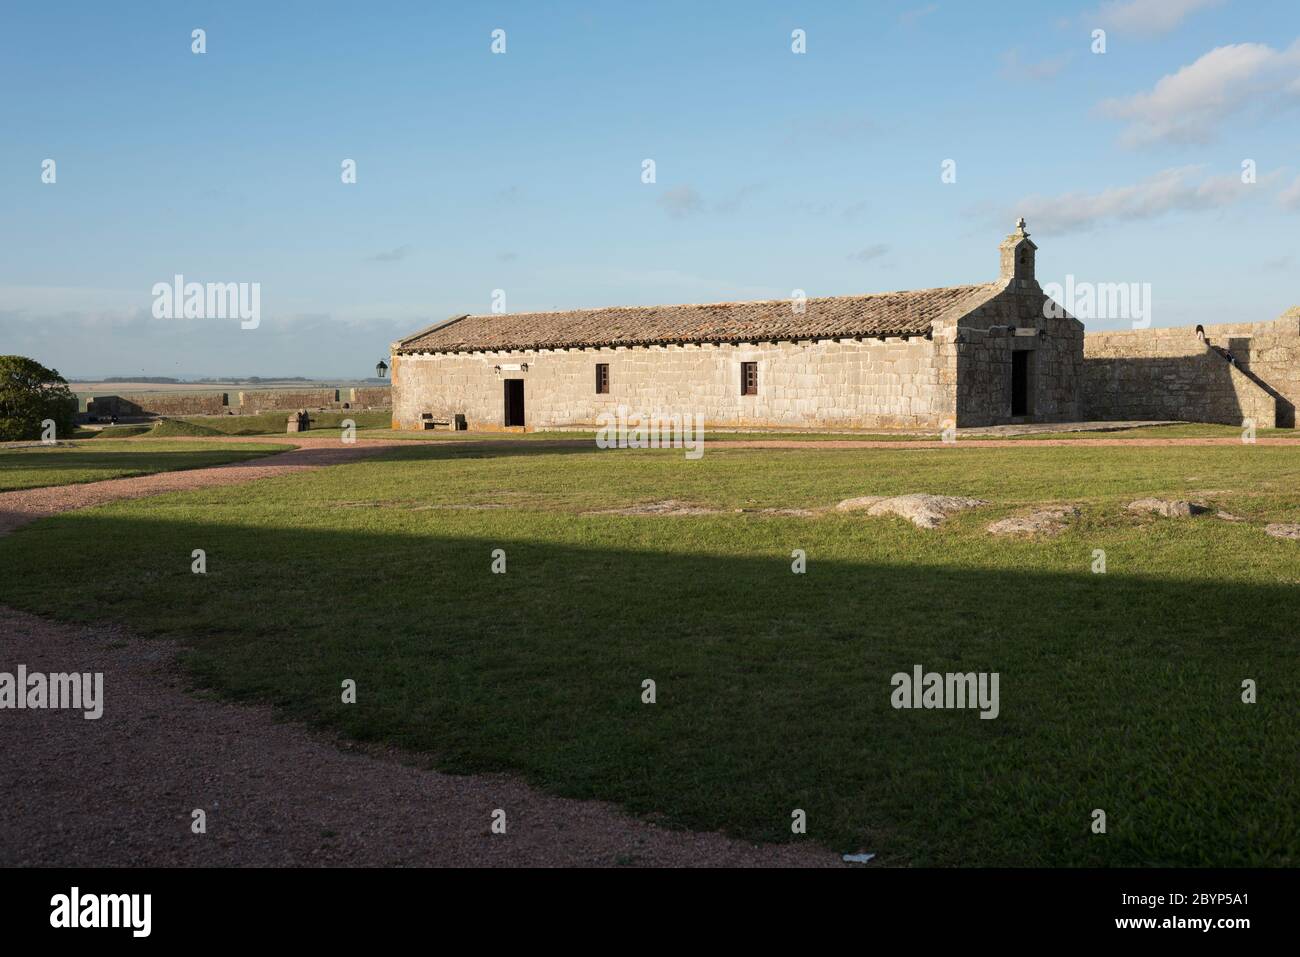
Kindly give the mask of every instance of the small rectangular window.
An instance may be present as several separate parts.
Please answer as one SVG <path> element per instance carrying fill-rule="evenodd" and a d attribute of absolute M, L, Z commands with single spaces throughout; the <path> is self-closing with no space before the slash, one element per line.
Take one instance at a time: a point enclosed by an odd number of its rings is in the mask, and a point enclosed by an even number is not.
<path fill-rule="evenodd" d="M 758 395 L 758 371 L 756 362 L 741 362 L 741 395 Z"/>
<path fill-rule="evenodd" d="M 609 393 L 609 365 L 605 363 L 598 363 L 596 366 L 596 393 L 601 394 L 605 394 Z"/>

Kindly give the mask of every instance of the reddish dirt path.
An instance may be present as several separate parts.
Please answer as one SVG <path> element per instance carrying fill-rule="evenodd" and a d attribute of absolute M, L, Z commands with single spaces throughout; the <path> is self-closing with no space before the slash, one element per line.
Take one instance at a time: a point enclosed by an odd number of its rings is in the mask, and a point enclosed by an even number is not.
<path fill-rule="evenodd" d="M 969 449 L 1059 447 L 1166 447 L 1189 446 L 1240 446 L 1244 444 L 1240 439 L 1231 437 L 1098 439 L 964 439 L 953 443 L 931 440 L 804 440 L 747 440 L 729 441 L 715 438 L 709 439 L 706 434 L 706 443 L 734 448 L 787 449 L 810 448 L 841 449 L 901 449 L 918 448 Z M 1300 446 L 1300 438 L 1267 438 L 1257 438 L 1256 445 Z"/>
<path fill-rule="evenodd" d="M 31 672 L 103 672 L 104 716 L 87 721 L 80 710 L 5 710 L 0 721 L 0 866 L 647 866 L 842 866 L 837 856 L 811 843 L 757 846 L 712 833 L 667 830 L 629 816 L 609 804 L 551 797 L 508 775 L 452 776 L 403 764 L 399 752 L 373 753 L 274 719 L 270 708 L 235 705 L 187 693 L 172 643 L 132 638 L 105 625 L 69 626 L 0 606 L 0 670 L 13 673 L 20 662 Z M 506 812 L 506 835 L 490 833 L 491 814 L 499 808 Z M 193 809 L 206 810 L 207 834 L 190 831 Z"/>
<path fill-rule="evenodd" d="M 761 449 L 969 449 L 1059 447 L 1137 447 L 1240 446 L 1244 444 L 1238 437 L 1103 438 L 1048 439 L 1036 438 L 1003 439 L 963 438 L 953 443 L 924 439 L 877 440 L 867 439 L 812 439 L 802 440 L 780 439 L 737 440 L 724 438 L 727 433 L 705 433 L 706 446 Z M 480 445 L 490 447 L 559 447 L 574 448 L 588 446 L 595 450 L 593 439 L 522 439 L 500 438 L 491 433 L 478 433 L 459 439 L 442 439 L 358 440 L 358 446 L 364 442 L 386 447 L 417 447 L 421 445 Z M 338 439 L 302 439 L 291 436 L 234 436 L 206 437 L 199 439 L 188 437 L 171 437 L 178 441 L 247 442 L 259 443 L 298 444 L 312 448 L 338 445 Z M 1300 434 L 1295 437 L 1258 437 L 1254 444 L 1262 446 L 1300 446 Z"/>
<path fill-rule="evenodd" d="M 258 444 L 292 444 L 298 448 L 255 459 L 206 468 L 168 472 L 87 483 L 0 492 L 0 536 L 41 517 L 118 500 L 140 498 L 164 493 L 205 487 L 236 484 L 350 462 L 405 443 L 373 441 L 344 445 L 337 439 L 283 440 L 273 437 L 236 437 L 240 441 L 247 439 Z"/>

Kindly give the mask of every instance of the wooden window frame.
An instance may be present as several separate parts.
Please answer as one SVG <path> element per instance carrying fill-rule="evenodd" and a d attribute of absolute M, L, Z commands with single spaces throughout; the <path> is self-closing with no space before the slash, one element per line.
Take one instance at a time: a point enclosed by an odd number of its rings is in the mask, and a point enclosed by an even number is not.
<path fill-rule="evenodd" d="M 741 362 L 741 396 L 758 396 L 758 362 Z"/>
<path fill-rule="evenodd" d="M 596 394 L 609 394 L 610 388 L 609 363 L 596 363 Z"/>

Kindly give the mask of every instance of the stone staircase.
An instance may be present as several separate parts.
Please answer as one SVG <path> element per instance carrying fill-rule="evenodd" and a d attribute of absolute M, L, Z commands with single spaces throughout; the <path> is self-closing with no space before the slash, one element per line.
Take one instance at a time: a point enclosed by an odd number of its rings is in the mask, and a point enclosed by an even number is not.
<path fill-rule="evenodd" d="M 1221 358 L 1271 397 L 1275 404 L 1274 422 L 1260 423 L 1260 427 L 1295 428 L 1295 406 L 1275 389 L 1248 368 L 1240 363 L 1227 348 L 1214 344 L 1206 338 L 1205 343 L 1209 350 Z"/>

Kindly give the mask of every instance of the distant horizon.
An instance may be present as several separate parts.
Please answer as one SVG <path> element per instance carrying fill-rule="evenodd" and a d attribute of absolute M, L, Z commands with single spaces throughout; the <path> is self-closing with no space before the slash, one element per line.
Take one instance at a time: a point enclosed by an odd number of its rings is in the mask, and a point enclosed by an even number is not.
<path fill-rule="evenodd" d="M 388 384 L 390 380 L 373 377 L 305 376 L 300 375 L 288 376 L 156 376 L 145 374 L 138 376 L 113 375 L 99 376 L 62 376 L 70 384 L 156 384 L 160 385 L 175 384 L 191 385 L 212 384 L 238 384 L 252 382 L 277 383 L 282 382 L 326 383 L 343 382 L 359 382 Z"/>

